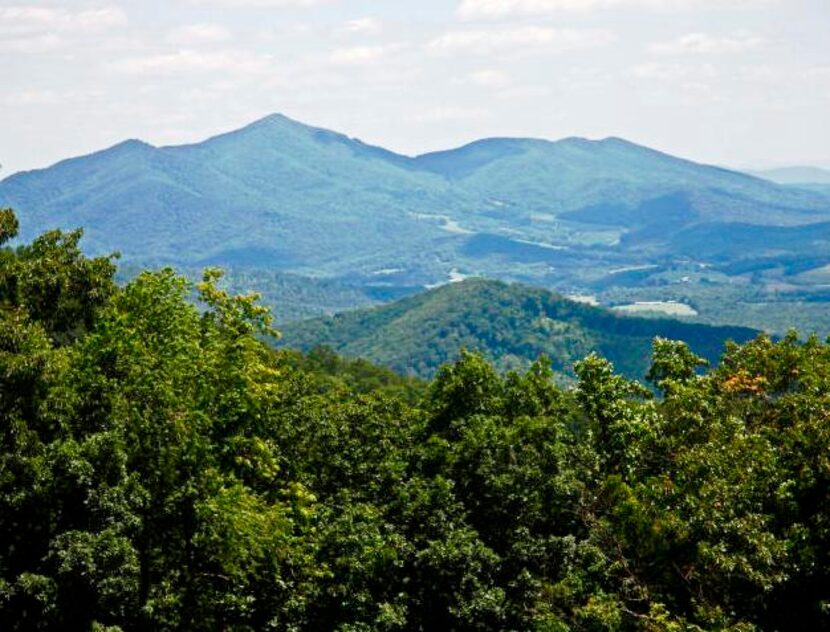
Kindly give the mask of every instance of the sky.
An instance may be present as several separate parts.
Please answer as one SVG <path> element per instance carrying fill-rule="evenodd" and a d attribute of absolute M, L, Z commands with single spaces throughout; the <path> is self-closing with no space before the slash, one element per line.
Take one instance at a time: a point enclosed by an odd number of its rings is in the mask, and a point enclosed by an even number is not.
<path fill-rule="evenodd" d="M 802 165 L 830 166 L 830 0 L 131 0 L 0 0 L 0 177 L 101 149 L 131 137 L 159 145 L 193 142 L 240 127 L 274 111 L 409 155 L 453 147 L 482 137 L 513 136 L 549 138 L 617 136 L 698 161 L 744 168 Z"/>

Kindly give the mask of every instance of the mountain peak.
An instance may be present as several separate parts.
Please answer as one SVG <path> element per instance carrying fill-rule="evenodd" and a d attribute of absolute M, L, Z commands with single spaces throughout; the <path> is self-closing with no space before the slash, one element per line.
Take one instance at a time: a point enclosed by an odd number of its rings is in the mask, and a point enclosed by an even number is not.
<path fill-rule="evenodd" d="M 619 145 L 629 147 L 642 147 L 642 145 L 633 142 L 624 138 L 616 136 L 609 136 L 597 141 L 600 143 L 611 145 Z"/>
<path fill-rule="evenodd" d="M 411 159 L 382 148 L 365 143 L 359 139 L 328 129 L 305 124 L 280 113 L 272 113 L 236 130 L 213 137 L 195 147 L 210 146 L 214 147 L 238 143 L 250 152 L 255 145 L 260 148 L 279 146 L 283 152 L 289 147 L 294 156 L 309 155 L 327 147 L 345 146 L 353 156 L 381 160 L 395 164 L 400 167 L 407 168 Z"/>
<path fill-rule="evenodd" d="M 642 145 L 621 137 L 615 136 L 610 136 L 598 139 L 594 139 L 577 136 L 570 136 L 554 142 L 556 144 L 560 143 L 596 149 L 617 147 L 623 149 L 642 150 L 657 151 Z"/>
<path fill-rule="evenodd" d="M 256 120 L 246 126 L 246 128 L 262 126 L 281 125 L 292 125 L 302 127 L 310 127 L 281 113 L 271 113 Z"/>
<path fill-rule="evenodd" d="M 241 128 L 208 139 L 208 143 L 217 139 L 239 137 L 279 135 L 304 136 L 312 136 L 318 139 L 348 141 L 353 140 L 347 136 L 324 128 L 312 126 L 298 121 L 280 113 L 272 113 L 248 124 Z"/>
<path fill-rule="evenodd" d="M 236 129 L 213 136 L 201 142 L 171 147 L 170 149 L 202 149 L 206 147 L 215 148 L 242 143 L 241 147 L 251 147 L 250 143 L 260 143 L 271 144 L 275 142 L 281 142 L 288 137 L 300 137 L 311 134 L 320 130 L 290 118 L 280 113 L 272 113 Z"/>
<path fill-rule="evenodd" d="M 114 145 L 102 151 L 109 152 L 134 151 L 138 150 L 155 149 L 155 146 L 142 140 L 133 138 L 125 140 Z"/>

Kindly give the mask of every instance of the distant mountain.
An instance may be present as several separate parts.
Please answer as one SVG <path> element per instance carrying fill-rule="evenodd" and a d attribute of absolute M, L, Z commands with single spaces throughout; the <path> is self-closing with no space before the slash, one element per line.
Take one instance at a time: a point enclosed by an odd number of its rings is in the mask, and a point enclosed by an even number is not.
<path fill-rule="evenodd" d="M 85 227 L 90 252 L 120 250 L 128 262 L 281 270 L 307 276 L 340 277 L 356 283 L 409 287 L 442 281 L 456 267 L 463 273 L 523 280 L 543 280 L 554 270 L 559 279 L 588 274 L 601 276 L 610 269 L 674 255 L 676 236 L 698 225 L 800 226 L 830 220 L 830 198 L 819 192 L 796 190 L 736 172 L 686 161 L 614 137 L 596 142 L 574 137 L 555 142 L 530 139 L 487 139 L 450 151 L 407 157 L 274 114 L 234 132 L 191 145 L 158 148 L 133 139 L 92 155 L 64 161 L 46 169 L 16 174 L 0 182 L 0 205 L 18 209 L 25 238 L 51 227 Z M 745 251 L 736 249 L 725 256 L 741 258 Z"/>
<path fill-rule="evenodd" d="M 687 161 L 617 138 L 594 141 L 578 138 L 568 138 L 554 142 L 531 139 L 485 139 L 454 150 L 420 156 L 414 161 L 421 167 L 445 177 L 464 190 L 477 193 L 505 210 L 507 216 L 529 212 L 549 213 L 571 221 L 631 228 L 669 221 L 684 225 L 702 221 L 741 221 L 766 224 L 802 224 L 816 215 L 816 211 L 828 212 L 827 201 L 771 186 L 766 182 L 737 172 Z M 665 217 L 668 208 L 672 217 Z"/>
<path fill-rule="evenodd" d="M 800 189 L 813 192 L 830 198 L 830 182 L 824 183 L 809 183 L 802 183 L 790 185 L 787 186 L 800 188 Z"/>
<path fill-rule="evenodd" d="M 136 139 L 40 170 L 16 174 L 0 181 L 0 205 L 17 209 L 24 241 L 52 228 L 85 228 L 84 248 L 92 255 L 120 250 L 125 274 L 148 266 L 173 265 L 193 277 L 206 265 L 228 269 L 228 286 L 235 291 L 260 291 L 281 322 L 386 302 L 464 277 L 485 277 L 555 289 L 607 305 L 674 300 L 694 305 L 702 322 L 745 324 L 781 333 L 795 324 L 807 331 L 830 332 L 825 306 L 830 266 L 830 188 L 825 185 L 781 185 L 746 174 L 684 160 L 618 138 L 545 140 L 516 138 L 488 138 L 454 149 L 409 158 L 334 132 L 302 124 L 275 114 L 232 132 L 191 145 L 155 147 Z"/>
<path fill-rule="evenodd" d="M 0 202 L 19 210 L 25 235 L 31 236 L 48 226 L 85 226 L 89 246 L 95 251 L 118 249 L 130 260 L 169 262 L 180 264 L 219 264 L 307 271 L 325 266 L 326 262 L 348 260 L 357 268 L 362 257 L 396 253 L 399 247 L 391 242 L 392 238 L 402 239 L 411 250 L 440 235 L 439 226 L 420 224 L 408 211 L 446 207 L 448 186 L 441 178 L 405 167 L 406 159 L 334 133 L 302 125 L 275 114 L 237 131 L 194 145 L 158 148 L 132 140 L 95 154 L 59 163 L 49 169 L 13 175 L 0 183 Z"/>
<path fill-rule="evenodd" d="M 753 175 L 779 184 L 819 184 L 830 185 L 830 170 L 816 167 L 806 166 L 794 166 L 774 169 L 748 172 Z"/>
<path fill-rule="evenodd" d="M 621 316 L 611 311 L 570 301 L 554 293 L 522 285 L 470 278 L 462 283 L 451 284 L 383 306 L 358 310 L 284 326 L 281 344 L 306 350 L 318 345 L 326 345 L 343 355 L 367 359 L 405 373 L 429 378 L 441 364 L 455 360 L 462 348 L 481 351 L 501 369 L 523 368 L 543 353 L 550 357 L 555 370 L 562 375 L 572 375 L 572 364 L 594 350 L 616 363 L 618 370 L 630 377 L 643 378 L 649 365 L 652 339 L 657 336 L 687 341 L 695 352 L 717 362 L 727 338 L 742 342 L 754 337 L 757 331 L 738 327 L 715 327 L 669 320 Z"/>

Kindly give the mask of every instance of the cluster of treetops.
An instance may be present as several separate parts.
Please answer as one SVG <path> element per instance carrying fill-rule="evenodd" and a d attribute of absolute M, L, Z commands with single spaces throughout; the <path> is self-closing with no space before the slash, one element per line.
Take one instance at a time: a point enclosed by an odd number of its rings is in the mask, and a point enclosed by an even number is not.
<path fill-rule="evenodd" d="M 53 231 L 26 245 L 0 248 L 0 622 L 2 630 L 384 630 L 649 631 L 830 629 L 830 345 L 793 336 L 728 346 L 719 366 L 707 369 L 683 344 L 657 338 L 647 385 L 623 379 L 602 357 L 589 356 L 577 365 L 578 384 L 567 390 L 555 386 L 544 358 L 523 374 L 500 375 L 482 357 L 467 353 L 426 384 L 321 351 L 308 355 L 272 349 L 268 312 L 251 296 L 232 296 L 222 289 L 219 272 L 209 270 L 196 285 L 168 270 L 145 272 L 119 287 L 112 258 L 86 258 L 79 249 L 80 232 Z M 0 243 L 15 237 L 18 222 L 11 211 L 1 211 Z"/>

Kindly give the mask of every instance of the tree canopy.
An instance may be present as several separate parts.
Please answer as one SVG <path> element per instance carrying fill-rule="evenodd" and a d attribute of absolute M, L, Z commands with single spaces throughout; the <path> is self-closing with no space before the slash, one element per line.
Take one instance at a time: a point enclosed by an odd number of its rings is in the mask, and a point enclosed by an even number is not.
<path fill-rule="evenodd" d="M 709 370 L 683 343 L 655 339 L 649 387 L 619 376 L 607 360 L 592 354 L 577 364 L 575 388 L 556 387 L 544 357 L 523 373 L 499 374 L 482 356 L 465 352 L 428 385 L 318 350 L 309 356 L 272 348 L 270 316 L 254 297 L 226 293 L 218 271 L 208 270 L 196 285 L 168 269 L 144 272 L 123 286 L 114 284 L 111 258 L 86 258 L 79 249 L 80 232 L 54 231 L 27 245 L 0 248 L 0 622 L 8 630 L 512 630 L 731 631 L 829 629 L 830 617 L 830 345 L 790 335 L 776 343 L 765 337 L 726 348 L 722 362 Z M 18 231 L 13 212 L 0 211 L 0 242 L 8 242 Z"/>

